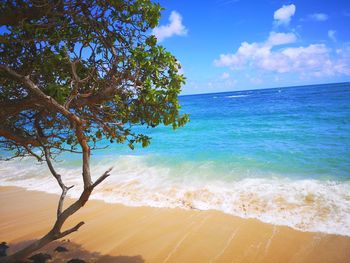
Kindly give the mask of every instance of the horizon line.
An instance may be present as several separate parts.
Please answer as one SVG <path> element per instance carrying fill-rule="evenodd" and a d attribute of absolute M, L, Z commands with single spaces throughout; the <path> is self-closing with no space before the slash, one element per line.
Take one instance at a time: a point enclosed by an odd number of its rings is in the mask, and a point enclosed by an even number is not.
<path fill-rule="evenodd" d="M 348 82 L 334 82 L 318 84 L 297 85 L 289 86 L 265 88 L 247 89 L 237 90 L 227 91 L 209 92 L 200 93 L 186 94 L 180 94 L 179 97 L 186 96 L 206 95 L 215 94 L 228 93 L 244 91 L 266 90 L 275 89 L 293 88 L 298 87 L 305 87 L 318 86 L 333 85 L 350 84 L 350 81 L 346 81 Z"/>

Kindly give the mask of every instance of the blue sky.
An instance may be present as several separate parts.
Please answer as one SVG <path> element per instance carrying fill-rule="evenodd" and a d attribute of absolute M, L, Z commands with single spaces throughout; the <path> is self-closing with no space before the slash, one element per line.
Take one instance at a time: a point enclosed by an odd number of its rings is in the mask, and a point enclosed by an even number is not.
<path fill-rule="evenodd" d="M 159 26 L 153 32 L 162 44 L 178 58 L 182 65 L 187 82 L 183 89 L 183 94 L 203 93 L 277 87 L 350 81 L 350 0 L 324 0 L 277 1 L 269 0 L 204 0 L 198 1 L 162 0 L 158 2 L 165 8 Z"/>

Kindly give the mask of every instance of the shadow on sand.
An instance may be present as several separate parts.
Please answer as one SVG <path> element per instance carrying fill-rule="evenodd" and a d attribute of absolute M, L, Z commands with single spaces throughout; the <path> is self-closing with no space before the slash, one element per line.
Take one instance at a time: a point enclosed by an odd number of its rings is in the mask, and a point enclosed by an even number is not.
<path fill-rule="evenodd" d="M 75 243 L 68 240 L 63 240 L 61 241 L 56 241 L 49 244 L 42 249 L 38 250 L 33 254 L 42 253 L 46 253 L 52 256 L 52 260 L 47 262 L 54 263 L 65 263 L 72 259 L 80 259 L 85 261 L 88 263 L 143 263 L 145 262 L 141 255 L 131 256 L 126 256 L 122 255 L 116 256 L 104 255 L 98 252 L 92 252 L 85 249 L 80 245 Z M 7 254 L 9 255 L 31 243 L 34 240 L 30 240 L 17 243 L 8 243 L 9 248 Z M 67 248 L 69 250 L 66 252 L 58 252 L 54 250 L 59 246 Z M 31 260 L 27 262 L 32 262 Z"/>

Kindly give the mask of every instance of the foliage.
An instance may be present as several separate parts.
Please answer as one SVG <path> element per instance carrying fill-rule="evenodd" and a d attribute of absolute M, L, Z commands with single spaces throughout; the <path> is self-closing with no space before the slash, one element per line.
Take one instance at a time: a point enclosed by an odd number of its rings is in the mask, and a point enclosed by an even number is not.
<path fill-rule="evenodd" d="M 110 175 L 111 167 L 93 183 L 90 171 L 90 150 L 95 148 L 99 140 L 107 139 L 111 142 L 126 143 L 133 149 L 135 143 L 141 143 L 143 147 L 149 144 L 150 138 L 144 134 L 138 134 L 133 127 L 140 125 L 154 127 L 161 124 L 170 125 L 175 129 L 185 124 L 189 120 L 187 115 L 180 116 L 179 112 L 178 95 L 185 78 L 179 73 L 180 66 L 175 57 L 157 44 L 157 39 L 149 33 L 158 23 L 161 7 L 149 0 L 9 0 L 0 2 L 0 147 L 12 153 L 14 158 L 29 155 L 46 162 L 51 173 L 57 181 L 62 191 L 58 204 L 56 220 L 51 230 L 40 239 L 10 256 L 0 259 L 0 262 L 18 262 L 34 251 L 54 240 L 61 238 L 79 229 L 85 222 L 80 222 L 72 228 L 62 231 L 63 224 L 69 217 L 85 205 L 95 187 Z M 51 160 L 62 151 L 78 152 L 82 154 L 82 176 L 84 187 L 78 199 L 64 209 L 63 203 L 68 190 L 74 186 L 66 187 L 61 175 L 57 173 Z"/>
<path fill-rule="evenodd" d="M 112 142 L 123 143 L 127 141 L 130 148 L 134 148 L 134 143 L 141 142 L 143 146 L 148 146 L 150 139 L 147 135 L 135 133 L 133 127 L 139 125 L 154 127 L 160 124 L 171 125 L 174 129 L 187 123 L 188 115 L 180 116 L 177 96 L 184 81 L 184 77 L 178 73 L 180 66 L 175 57 L 157 44 L 156 38 L 148 33 L 158 24 L 161 7 L 147 0 L 77 1 L 2 1 L 0 8 L 0 21 L 3 26 L 0 38 L 0 65 L 5 66 L 22 76 L 27 76 L 44 94 L 49 96 L 82 121 L 82 130 L 91 148 L 95 147 L 97 141 L 106 138 Z M 33 148 L 45 144 L 50 150 L 50 154 L 58 153 L 63 150 L 79 151 L 79 143 L 74 128 L 75 124 L 60 111 L 44 103 L 20 81 L 9 74 L 3 68 L 0 72 L 0 130 L 1 146 L 6 149 L 15 150 L 15 156 L 34 155 Z M 43 150 L 38 158 L 45 155 Z"/>

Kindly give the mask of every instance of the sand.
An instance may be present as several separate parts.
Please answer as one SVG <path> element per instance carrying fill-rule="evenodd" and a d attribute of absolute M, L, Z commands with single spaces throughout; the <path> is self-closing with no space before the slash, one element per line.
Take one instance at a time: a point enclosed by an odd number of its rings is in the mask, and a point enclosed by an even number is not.
<path fill-rule="evenodd" d="M 128 207 L 116 204 L 107 204 L 103 202 L 91 200 L 84 208 L 67 223 L 66 228 L 82 220 L 86 223 L 79 231 L 72 234 L 64 240 L 57 241 L 41 250 L 54 256 L 53 262 L 65 262 L 69 259 L 78 257 L 89 262 L 139 263 L 144 262 L 201 262 L 261 262 L 349 262 L 350 256 L 350 237 L 297 231 L 288 227 L 266 224 L 254 219 L 244 219 L 225 214 L 217 211 L 201 211 L 177 209 L 165 209 L 145 207 Z M 10 245 L 10 253 L 36 238 L 46 233 L 54 220 L 58 196 L 11 187 L 0 187 L 0 242 L 5 241 Z M 58 245 L 62 245 L 68 248 L 70 252 L 60 253 L 52 251 Z"/>

